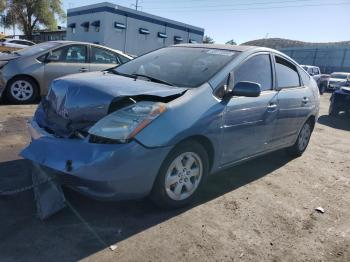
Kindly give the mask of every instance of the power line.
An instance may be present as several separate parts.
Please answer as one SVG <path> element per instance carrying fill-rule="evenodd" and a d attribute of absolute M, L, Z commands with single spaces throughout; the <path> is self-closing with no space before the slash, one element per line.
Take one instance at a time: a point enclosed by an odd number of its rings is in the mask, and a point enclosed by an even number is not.
<path fill-rule="evenodd" d="M 311 7 L 332 6 L 350 5 L 350 2 L 339 2 L 341 3 L 321 4 L 313 4 L 297 5 L 281 6 L 261 7 L 240 8 L 235 8 L 215 9 L 210 9 L 212 8 L 206 9 L 191 9 L 196 7 L 185 7 L 179 8 L 163 9 L 158 9 L 161 10 L 172 12 L 180 12 L 178 11 L 185 12 L 187 11 L 192 12 L 196 12 L 200 11 L 200 12 L 204 11 L 208 12 L 227 11 L 239 11 L 258 10 L 279 9 L 290 8 Z M 156 9 L 159 10 L 156 8 L 147 8 L 145 9 L 152 10 Z"/>
<path fill-rule="evenodd" d="M 281 3 L 298 2 L 302 2 L 319 1 L 317 0 L 292 0 L 280 1 L 282 0 L 276 1 L 271 1 L 265 2 L 267 1 L 252 2 L 248 2 L 240 3 L 232 2 L 232 0 L 229 0 L 229 2 L 225 2 L 225 6 L 228 6 L 228 4 L 231 6 L 246 6 L 253 5 L 270 4 Z M 193 0 L 191 1 L 186 0 L 180 1 L 182 0 L 178 0 L 175 2 L 171 2 L 171 4 L 176 4 L 180 2 L 182 4 L 181 2 L 184 2 L 192 4 L 198 3 L 200 3 Z M 170 4 L 163 1 L 147 1 L 147 4 L 151 3 L 149 4 L 155 3 L 158 5 L 160 4 L 158 3 L 163 3 Z M 216 3 L 216 5 L 213 6 L 216 6 L 223 6 L 222 1 L 222 0 L 219 2 L 221 3 Z M 204 0 L 200 0 L 201 5 L 203 1 Z M 198 5 L 195 5 L 195 7 L 198 7 Z M 203 5 L 204 6 L 208 6 L 208 5 Z M 214 5 L 209 5 L 210 6 L 212 6 Z"/>

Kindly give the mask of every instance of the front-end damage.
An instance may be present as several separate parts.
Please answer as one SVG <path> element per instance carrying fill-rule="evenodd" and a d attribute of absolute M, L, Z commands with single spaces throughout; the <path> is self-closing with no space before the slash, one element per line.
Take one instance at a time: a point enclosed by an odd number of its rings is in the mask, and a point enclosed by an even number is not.
<path fill-rule="evenodd" d="M 39 106 L 32 120 L 28 123 L 32 141 L 21 153 L 23 157 L 43 167 L 49 172 L 55 173 L 62 185 L 67 185 L 80 192 L 98 199 L 123 199 L 143 197 L 149 193 L 161 164 L 171 148 L 169 146 L 150 148 L 144 146 L 135 139 L 124 140 L 98 139 L 99 137 L 89 134 L 90 128 L 108 116 L 116 113 L 135 104 L 141 104 L 145 101 L 165 104 L 183 95 L 187 89 L 168 86 L 150 82 L 137 80 L 116 76 L 111 77 L 100 72 L 98 77 L 79 79 L 74 77 L 64 78 L 54 81 L 48 95 Z"/>
<path fill-rule="evenodd" d="M 113 112 L 141 101 L 150 101 L 166 103 L 175 99 L 185 93 L 187 88 L 178 88 L 150 82 L 132 79 L 100 72 L 97 72 L 84 79 L 73 77 L 59 79 L 54 81 L 47 96 L 43 99 L 34 116 L 34 120 L 43 128 L 48 132 L 56 136 L 68 138 L 77 137 L 86 137 L 88 133 L 88 129 L 100 119 Z"/>

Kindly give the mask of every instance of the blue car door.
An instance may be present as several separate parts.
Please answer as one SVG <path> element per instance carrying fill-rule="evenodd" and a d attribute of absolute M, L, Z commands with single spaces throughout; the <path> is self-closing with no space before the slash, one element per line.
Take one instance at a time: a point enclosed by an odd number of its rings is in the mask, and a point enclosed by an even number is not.
<path fill-rule="evenodd" d="M 267 142 L 272 134 L 278 109 L 277 100 L 277 91 L 274 90 L 274 80 L 271 59 L 272 58 L 268 52 L 254 54 L 244 61 L 234 72 L 234 82 L 247 81 L 259 83 L 261 86 L 261 95 L 258 97 L 232 97 L 226 106 L 224 113 L 222 129 L 223 129 L 223 135 L 221 164 L 226 165 L 260 153 L 267 149 Z"/>
<path fill-rule="evenodd" d="M 278 91 L 278 108 L 279 108 L 275 126 L 270 143 L 273 147 L 278 147 L 289 144 L 295 141 L 297 135 L 302 125 L 308 116 L 313 105 L 312 93 L 310 89 L 304 86 L 296 65 L 290 61 L 280 56 L 275 55 L 275 60 L 276 84 Z"/>

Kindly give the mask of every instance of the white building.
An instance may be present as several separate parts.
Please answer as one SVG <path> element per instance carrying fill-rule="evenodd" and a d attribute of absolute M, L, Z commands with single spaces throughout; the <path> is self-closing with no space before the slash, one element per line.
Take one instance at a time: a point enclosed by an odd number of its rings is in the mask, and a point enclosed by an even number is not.
<path fill-rule="evenodd" d="M 140 55 L 159 48 L 179 43 L 199 43 L 203 41 L 204 29 L 168 19 L 156 16 L 143 12 L 106 2 L 102 3 L 69 9 L 67 15 L 67 40 L 83 41 L 96 43 L 120 50 L 130 54 Z"/>

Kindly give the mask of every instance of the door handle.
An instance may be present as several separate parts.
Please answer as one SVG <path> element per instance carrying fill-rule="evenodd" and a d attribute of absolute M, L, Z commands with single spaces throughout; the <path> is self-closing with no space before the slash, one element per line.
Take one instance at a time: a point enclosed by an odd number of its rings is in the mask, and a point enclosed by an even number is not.
<path fill-rule="evenodd" d="M 80 68 L 79 71 L 80 72 L 87 72 L 88 70 L 89 69 L 82 67 L 84 68 Z"/>
<path fill-rule="evenodd" d="M 304 97 L 302 101 L 302 104 L 307 104 L 309 102 L 309 98 L 305 97 Z"/>
<path fill-rule="evenodd" d="M 266 107 L 269 109 L 273 109 L 277 108 L 277 104 L 273 103 L 268 103 L 270 104 Z"/>

